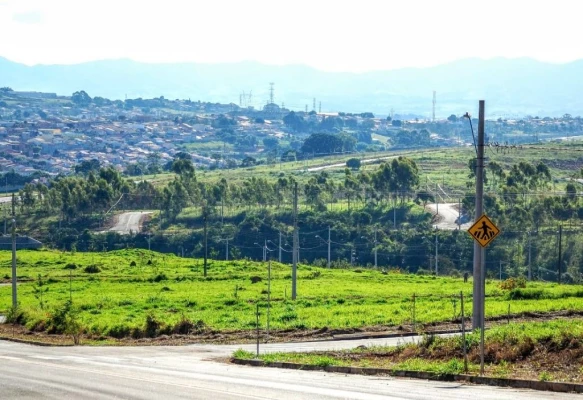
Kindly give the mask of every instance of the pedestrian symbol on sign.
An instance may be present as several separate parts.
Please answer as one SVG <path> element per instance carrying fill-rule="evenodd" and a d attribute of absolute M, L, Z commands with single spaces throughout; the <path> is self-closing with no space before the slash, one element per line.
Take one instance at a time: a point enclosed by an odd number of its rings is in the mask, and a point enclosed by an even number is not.
<path fill-rule="evenodd" d="M 482 247 L 486 247 L 500 232 L 500 230 L 494 224 L 486 215 L 482 215 L 468 230 L 468 231 L 472 236 Z"/>

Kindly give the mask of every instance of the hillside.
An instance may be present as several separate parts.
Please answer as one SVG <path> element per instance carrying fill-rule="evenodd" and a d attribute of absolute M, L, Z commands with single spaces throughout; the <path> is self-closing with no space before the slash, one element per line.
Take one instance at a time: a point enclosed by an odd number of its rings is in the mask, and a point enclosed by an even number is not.
<path fill-rule="evenodd" d="M 583 71 L 583 60 L 565 64 L 548 64 L 525 58 L 513 59 L 497 58 L 488 60 L 467 59 L 429 68 L 410 68 L 362 73 L 325 72 L 301 65 L 274 66 L 250 62 L 223 64 L 146 64 L 125 59 L 98 61 L 73 65 L 47 65 L 25 66 L 0 57 L 0 86 L 9 86 L 17 90 L 48 91 L 68 95 L 81 88 L 91 94 L 110 98 L 143 97 L 189 98 L 193 100 L 205 100 L 226 103 L 238 103 L 241 91 L 253 92 L 252 104 L 260 108 L 268 98 L 269 82 L 275 82 L 275 101 L 293 109 L 304 109 L 306 104 L 311 110 L 313 98 L 322 102 L 322 111 L 371 111 L 378 114 L 386 114 L 392 109 L 398 114 L 410 113 L 428 117 L 431 111 L 432 90 L 438 91 L 437 116 L 443 117 L 466 110 L 473 111 L 479 98 L 488 99 L 488 116 L 523 115 L 559 116 L 567 112 L 577 116 L 583 106 L 583 101 L 578 94 L 583 88 L 583 82 L 578 78 Z"/>

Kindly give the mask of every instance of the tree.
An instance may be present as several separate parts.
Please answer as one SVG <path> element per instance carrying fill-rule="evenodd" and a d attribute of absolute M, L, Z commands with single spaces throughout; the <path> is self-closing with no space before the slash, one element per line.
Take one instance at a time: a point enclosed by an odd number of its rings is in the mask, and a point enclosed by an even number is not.
<path fill-rule="evenodd" d="M 457 116 L 453 114 L 451 115 L 447 118 L 448 121 L 453 122 L 457 122 L 458 120 Z"/>
<path fill-rule="evenodd" d="M 296 132 L 304 131 L 306 128 L 306 122 L 303 117 L 297 115 L 295 112 L 291 111 L 290 113 L 283 118 L 284 124 Z"/>
<path fill-rule="evenodd" d="M 304 142 L 301 148 L 302 153 L 323 155 L 342 151 L 343 149 L 343 142 L 341 138 L 337 135 L 328 134 L 322 133 L 316 133 L 309 136 Z"/>
<path fill-rule="evenodd" d="M 566 185 L 566 192 L 567 198 L 571 201 L 575 200 L 577 195 L 577 189 L 575 185 L 571 182 Z"/>
<path fill-rule="evenodd" d="M 402 125 L 402 121 L 400 120 L 392 120 L 391 123 L 392 126 L 397 127 L 401 127 Z"/>
<path fill-rule="evenodd" d="M 88 175 L 90 172 L 94 171 L 98 171 L 100 167 L 100 161 L 97 159 L 94 159 L 90 160 L 85 160 L 80 163 L 81 164 L 75 165 L 74 169 L 75 173 L 79 174 Z"/>
<path fill-rule="evenodd" d="M 191 160 L 185 159 L 179 159 L 174 160 L 171 167 L 172 171 L 181 176 L 187 177 L 191 177 L 194 173 L 195 169 L 193 164 Z"/>
<path fill-rule="evenodd" d="M 84 107 L 89 105 L 92 101 L 91 97 L 83 90 L 81 90 L 73 93 L 71 99 L 72 102 L 78 106 Z"/>
<path fill-rule="evenodd" d="M 9 87 L 1 87 L 0 90 L 0 92 L 6 93 L 11 92 L 13 92 L 13 89 Z"/>
<path fill-rule="evenodd" d="M 274 148 L 278 146 L 279 140 L 275 137 L 267 137 L 263 139 L 263 143 L 266 148 L 270 148 L 270 149 Z"/>
<path fill-rule="evenodd" d="M 358 158 L 351 158 L 346 162 L 346 166 L 352 169 L 353 170 L 358 170 L 361 166 L 361 160 Z"/>
<path fill-rule="evenodd" d="M 248 167 L 256 165 L 257 161 L 255 158 L 248 156 L 242 160 L 241 167 Z"/>

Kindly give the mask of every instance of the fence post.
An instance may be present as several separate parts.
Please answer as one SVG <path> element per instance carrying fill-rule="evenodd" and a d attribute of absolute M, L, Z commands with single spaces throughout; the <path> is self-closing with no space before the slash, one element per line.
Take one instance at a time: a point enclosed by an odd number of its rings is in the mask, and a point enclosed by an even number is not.
<path fill-rule="evenodd" d="M 467 348 L 465 330 L 465 325 L 464 304 L 464 300 L 463 293 L 461 290 L 460 292 L 461 319 L 462 331 L 463 352 L 464 358 L 464 372 L 467 373 L 468 371 L 468 367 Z"/>
<path fill-rule="evenodd" d="M 510 302 L 508 305 L 508 309 L 507 318 L 508 324 L 510 324 Z"/>
<path fill-rule="evenodd" d="M 257 303 L 256 306 L 256 354 L 257 360 L 259 357 L 259 345 L 260 341 L 259 334 L 259 303 Z"/>
<path fill-rule="evenodd" d="M 412 297 L 413 301 L 413 330 L 415 333 L 416 329 L 416 296 L 414 292 Z"/>

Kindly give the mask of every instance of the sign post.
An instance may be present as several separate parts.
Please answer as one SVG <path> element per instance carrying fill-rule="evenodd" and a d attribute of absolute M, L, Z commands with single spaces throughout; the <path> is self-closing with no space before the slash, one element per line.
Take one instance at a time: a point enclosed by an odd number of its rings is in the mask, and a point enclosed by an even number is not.
<path fill-rule="evenodd" d="M 483 254 L 485 247 L 497 237 L 501 230 L 483 213 L 468 230 L 468 232 L 473 238 L 476 244 L 480 246 L 482 260 L 484 259 Z M 485 319 L 485 266 L 482 261 L 482 266 L 480 279 L 479 306 L 481 315 L 479 319 L 480 337 L 480 374 L 483 375 L 484 371 L 484 341 Z M 476 279 L 476 276 L 474 276 L 474 283 Z M 476 328 L 476 324 L 474 322 L 474 328 Z"/>

